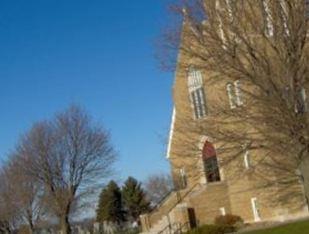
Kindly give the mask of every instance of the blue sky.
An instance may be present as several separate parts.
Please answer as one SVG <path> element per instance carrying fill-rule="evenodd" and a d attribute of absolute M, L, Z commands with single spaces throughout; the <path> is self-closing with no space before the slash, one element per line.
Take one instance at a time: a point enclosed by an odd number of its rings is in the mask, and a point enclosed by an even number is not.
<path fill-rule="evenodd" d="M 62 110 L 72 103 L 78 103 L 85 107 L 95 119 L 111 131 L 113 144 L 119 153 L 119 159 L 116 165 L 116 179 L 122 180 L 131 175 L 142 180 L 152 173 L 170 170 L 165 157 L 164 137 L 167 137 L 172 109 L 171 92 L 173 74 L 163 72 L 158 68 L 158 63 L 154 57 L 155 49 L 154 43 L 166 21 L 167 14 L 165 1 L 155 0 L 116 1 L 98 0 L 23 0 L 17 1 L 2 0 L 0 4 L 0 126 L 0 157 L 5 158 L 16 143 L 20 135 L 30 127 L 33 122 L 47 118 Z"/>

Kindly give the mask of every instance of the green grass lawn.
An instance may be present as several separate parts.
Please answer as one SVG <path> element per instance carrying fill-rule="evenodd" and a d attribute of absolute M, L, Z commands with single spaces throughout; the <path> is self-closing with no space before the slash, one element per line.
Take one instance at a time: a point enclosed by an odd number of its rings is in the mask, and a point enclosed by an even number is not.
<path fill-rule="evenodd" d="M 247 234 L 309 234 L 309 221 L 307 220 L 305 221 L 298 222 L 296 223 L 292 223 L 288 224 L 273 228 L 268 229 L 253 231 L 244 233 Z"/>

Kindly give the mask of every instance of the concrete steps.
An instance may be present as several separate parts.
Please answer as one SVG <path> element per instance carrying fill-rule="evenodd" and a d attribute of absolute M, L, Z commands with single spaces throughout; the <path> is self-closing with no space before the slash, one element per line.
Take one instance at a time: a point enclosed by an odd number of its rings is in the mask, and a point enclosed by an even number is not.
<path fill-rule="evenodd" d="M 148 232 L 144 232 L 140 234 L 157 234 L 163 230 L 167 227 L 168 227 L 169 224 L 168 219 L 165 215 L 164 217 L 161 218 L 163 219 L 161 219 L 154 225 L 153 226 Z"/>

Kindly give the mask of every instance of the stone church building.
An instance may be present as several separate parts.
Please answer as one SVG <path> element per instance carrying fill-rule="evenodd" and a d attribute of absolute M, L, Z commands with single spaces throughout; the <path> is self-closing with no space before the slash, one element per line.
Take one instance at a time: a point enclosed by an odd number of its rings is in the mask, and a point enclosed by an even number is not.
<path fill-rule="evenodd" d="M 236 110 L 246 107 L 246 100 L 242 92 L 241 82 L 237 80 L 222 79 L 222 82 L 212 83 L 207 79 L 211 76 L 205 70 L 189 65 L 188 67 L 178 66 L 176 70 L 173 91 L 174 107 L 171 124 L 167 153 L 167 158 L 170 162 L 172 175 L 176 189 L 169 194 L 149 213 L 141 216 L 143 232 L 148 233 L 158 233 L 163 230 L 174 225 L 188 225 L 192 227 L 199 225 L 213 223 L 215 218 L 220 215 L 231 214 L 240 216 L 247 223 L 274 221 L 281 221 L 308 216 L 308 207 L 304 197 L 303 188 L 300 183 L 295 183 L 292 189 L 301 196 L 287 197 L 283 203 L 280 199 L 281 189 L 274 183 L 266 187 L 265 178 L 256 175 L 257 162 L 260 151 L 251 151 L 245 147 L 239 153 L 237 159 L 229 163 L 224 163 L 225 152 L 221 150 L 222 145 L 217 145 L 216 141 L 200 130 L 189 132 L 205 118 L 211 118 L 214 106 L 218 105 Z M 178 56 L 178 64 L 187 58 L 181 52 Z"/>

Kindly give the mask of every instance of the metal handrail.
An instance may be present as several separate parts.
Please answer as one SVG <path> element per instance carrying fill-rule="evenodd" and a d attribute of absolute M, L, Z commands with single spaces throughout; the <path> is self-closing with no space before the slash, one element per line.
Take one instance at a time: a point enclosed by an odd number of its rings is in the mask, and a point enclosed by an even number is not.
<path fill-rule="evenodd" d="M 175 191 L 177 190 L 174 189 L 170 190 L 159 202 L 158 201 L 152 209 L 151 207 L 150 213 L 151 213 L 158 209 L 170 195 L 174 192 L 177 192 Z"/>
<path fill-rule="evenodd" d="M 159 232 L 157 233 L 160 234 L 164 234 L 168 229 L 168 233 L 171 234 L 181 234 L 188 231 L 190 228 L 190 222 L 187 222 L 183 224 L 179 223 L 175 223 L 171 225 L 167 225 L 166 227 Z M 183 231 L 186 226 L 187 230 Z M 173 228 L 176 227 L 176 229 Z"/>
<path fill-rule="evenodd" d="M 201 186 L 201 184 L 200 183 L 196 183 L 195 185 L 194 183 L 194 187 L 193 185 L 182 197 L 181 194 L 180 195 L 179 191 L 174 191 L 177 192 L 177 203 L 176 201 L 174 205 L 172 205 L 172 207 L 168 209 L 165 215 L 168 217 L 170 212 L 180 203 L 184 200 L 183 199 L 187 197 L 198 185 Z M 163 234 L 166 229 L 170 228 L 170 231 L 172 226 L 170 223 L 168 226 L 167 226 L 163 229 L 157 234 Z M 150 212 L 150 215 L 152 215 L 152 213 L 153 213 L 155 209 Z M 169 196 L 166 196 L 164 200 Z M 178 223 L 174 224 L 172 225 L 178 225 L 176 224 Z M 169 194 L 170 195 L 173 191 Z"/>
<path fill-rule="evenodd" d="M 202 185 L 199 183 L 197 183 L 189 189 L 182 197 L 180 193 L 179 199 L 177 199 L 177 201 L 167 212 L 167 214 L 176 207 L 179 203 L 183 201 L 183 199 L 187 197 L 193 190 L 194 189 L 199 185 L 200 186 Z"/>
<path fill-rule="evenodd" d="M 183 230 L 186 226 L 187 228 L 187 230 L 185 232 L 189 231 L 190 227 L 190 222 L 187 222 L 183 224 L 172 234 L 182 234 L 183 232 Z"/>
<path fill-rule="evenodd" d="M 178 192 L 178 190 L 173 189 L 171 190 L 158 202 L 157 203 L 150 211 L 150 213 L 152 213 L 159 208 L 166 199 L 174 192 Z M 196 183 L 195 185 L 191 187 L 189 191 L 181 198 L 177 201 L 176 205 L 172 207 L 172 209 L 176 207 L 175 206 L 193 190 L 197 185 L 201 185 L 200 183 Z"/>
<path fill-rule="evenodd" d="M 169 232 L 167 233 L 172 234 L 175 232 L 172 232 L 174 228 L 172 228 L 181 224 L 179 223 L 173 223 L 175 224 L 170 224 L 168 225 L 160 231 L 159 230 L 158 234 L 164 234 L 164 233 L 167 229 Z"/>

